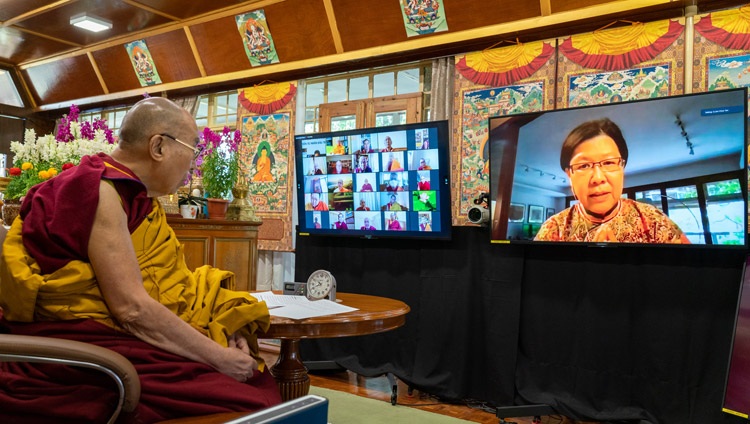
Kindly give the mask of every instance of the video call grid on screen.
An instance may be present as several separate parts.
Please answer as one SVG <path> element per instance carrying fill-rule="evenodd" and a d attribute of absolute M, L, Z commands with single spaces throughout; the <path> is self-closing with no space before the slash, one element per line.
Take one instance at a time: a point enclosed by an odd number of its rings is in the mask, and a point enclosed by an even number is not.
<path fill-rule="evenodd" d="M 300 221 L 300 232 L 309 232 L 374 235 L 416 235 L 444 239 L 449 232 L 449 187 L 447 183 L 445 157 L 441 157 L 439 138 L 447 136 L 447 123 L 441 121 L 381 128 L 338 133 L 297 136 L 298 159 L 301 163 L 302 178 L 298 178 L 298 188 L 302 191 L 303 217 Z"/>
<path fill-rule="evenodd" d="M 741 193 L 735 195 L 735 201 L 724 204 L 720 202 L 703 207 L 717 233 L 729 232 L 727 247 L 745 248 L 747 241 L 747 89 L 742 88 L 576 108 L 554 110 L 490 118 L 488 148 L 490 161 L 491 241 L 497 243 L 524 242 L 543 243 L 534 238 L 548 218 L 568 209 L 567 198 L 573 206 L 578 201 L 573 196 L 570 177 L 560 166 L 561 147 L 566 136 L 580 123 L 607 117 L 619 127 L 627 145 L 629 156 L 623 169 L 623 191 L 637 190 L 640 196 L 651 196 L 650 202 L 657 205 L 663 201 L 673 206 L 672 210 L 685 224 L 684 232 L 692 245 L 706 245 L 704 233 L 719 240 L 711 240 L 711 246 L 720 246 L 722 235 L 710 233 L 697 206 L 686 203 L 702 201 L 705 195 L 684 200 L 669 193 L 660 195 L 659 186 L 684 183 L 688 185 L 721 179 L 739 180 Z M 581 243 L 577 240 L 561 240 L 553 243 Z M 604 244 L 632 244 L 629 240 Z M 726 219 L 713 219 L 725 215 Z"/>

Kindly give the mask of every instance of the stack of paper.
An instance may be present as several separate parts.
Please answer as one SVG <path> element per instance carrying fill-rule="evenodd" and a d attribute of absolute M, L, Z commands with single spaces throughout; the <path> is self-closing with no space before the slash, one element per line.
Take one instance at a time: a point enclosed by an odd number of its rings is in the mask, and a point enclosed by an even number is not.
<path fill-rule="evenodd" d="M 269 310 L 271 316 L 281 317 L 293 319 L 303 319 L 315 317 L 350 312 L 358 309 L 350 307 L 325 299 L 312 301 L 303 296 L 293 295 L 280 295 L 269 291 L 265 292 L 251 293 L 251 295 L 260 301 L 265 301 Z"/>

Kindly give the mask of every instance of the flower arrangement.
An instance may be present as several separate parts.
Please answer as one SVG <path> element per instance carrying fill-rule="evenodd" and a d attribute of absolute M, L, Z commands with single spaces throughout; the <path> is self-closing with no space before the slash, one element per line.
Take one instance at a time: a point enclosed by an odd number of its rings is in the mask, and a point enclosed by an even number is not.
<path fill-rule="evenodd" d="M 4 199 L 10 200 L 23 198 L 30 188 L 37 184 L 54 177 L 59 173 L 76 166 L 82 157 L 100 152 L 111 153 L 115 146 L 113 134 L 104 120 L 98 119 L 91 122 L 78 123 L 78 107 L 72 105 L 68 114 L 62 117 L 56 137 L 51 134 L 38 137 L 33 129 L 26 130 L 23 142 L 15 141 L 10 142 L 10 151 L 14 154 L 13 165 L 8 172 L 10 180 L 4 192 Z"/>
<path fill-rule="evenodd" d="M 201 132 L 199 146 L 204 149 L 196 161 L 197 168 L 196 175 L 202 177 L 203 188 L 208 197 L 224 199 L 230 199 L 232 189 L 237 179 L 239 166 L 237 150 L 241 140 L 241 134 L 239 130 L 231 131 L 226 125 L 220 134 L 207 127 Z"/>

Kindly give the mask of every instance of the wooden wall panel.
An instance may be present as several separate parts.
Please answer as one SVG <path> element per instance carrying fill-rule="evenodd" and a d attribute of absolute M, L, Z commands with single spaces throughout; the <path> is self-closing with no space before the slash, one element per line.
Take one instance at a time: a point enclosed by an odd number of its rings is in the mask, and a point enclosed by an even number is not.
<path fill-rule="evenodd" d="M 238 5 L 245 0 L 221 0 L 197 1 L 153 0 L 138 0 L 139 3 L 157 10 L 164 12 L 168 15 L 183 19 L 213 11 L 217 9 Z"/>
<path fill-rule="evenodd" d="M 190 30 L 207 74 L 207 76 L 243 70 L 250 68 L 250 63 L 244 51 L 241 37 L 237 29 L 234 16 L 227 17 L 191 26 Z"/>
<path fill-rule="evenodd" d="M 323 0 L 289 0 L 284 2 L 268 6 L 264 8 L 265 13 L 279 58 L 282 63 L 335 54 L 336 52 L 332 31 L 330 27 Z"/>
<path fill-rule="evenodd" d="M 80 55 L 73 57 L 66 58 L 36 66 L 30 67 L 22 71 L 23 76 L 29 84 L 31 92 L 38 104 L 45 104 L 63 102 L 77 99 L 105 94 L 87 55 Z"/>
<path fill-rule="evenodd" d="M 133 69 L 131 61 L 123 44 L 92 52 L 92 55 L 99 69 L 107 88 L 110 93 L 124 91 L 140 87 L 140 84 Z"/>
<path fill-rule="evenodd" d="M 21 63 L 45 57 L 45 56 L 55 54 L 61 51 L 74 48 L 74 46 L 21 31 L 11 27 L 0 27 L 0 61 L 15 63 Z"/>
<path fill-rule="evenodd" d="M 551 10 L 553 14 L 556 13 L 574 10 L 587 7 L 601 4 L 610 3 L 612 0 L 550 0 Z"/>
<path fill-rule="evenodd" d="M 368 7 L 360 0 L 331 0 L 336 17 L 337 25 L 341 36 L 343 48 L 347 52 L 405 41 L 407 40 L 399 1 L 380 2 L 377 7 Z"/>
<path fill-rule="evenodd" d="M 174 31 L 146 38 L 146 43 L 155 63 L 156 68 L 163 83 L 178 81 L 200 77 L 200 71 L 184 30 L 180 30 Z"/>
<path fill-rule="evenodd" d="M 113 33 L 124 33 L 148 29 L 171 22 L 168 18 L 163 17 L 120 1 L 84 0 L 77 0 L 24 20 L 15 24 L 20 27 L 61 39 L 84 45 L 104 41 L 111 37 Z M 70 17 L 83 12 L 87 12 L 111 21 L 113 25 L 113 30 L 95 33 L 71 26 L 69 22 Z"/>
<path fill-rule="evenodd" d="M 13 0 L 0 0 L 0 21 L 5 21 L 14 17 L 47 5 L 48 1 L 46 0 L 27 0 L 23 1 Z"/>
<path fill-rule="evenodd" d="M 24 136 L 25 124 L 25 120 L 2 116 L 0 116 L 0 153 L 7 155 L 6 167 L 11 167 L 12 163 L 13 157 L 10 151 L 10 141 L 22 141 Z"/>
<path fill-rule="evenodd" d="M 448 24 L 448 32 L 454 32 L 504 23 L 541 16 L 541 8 L 538 0 L 517 1 L 513 0 L 443 0 Z"/>

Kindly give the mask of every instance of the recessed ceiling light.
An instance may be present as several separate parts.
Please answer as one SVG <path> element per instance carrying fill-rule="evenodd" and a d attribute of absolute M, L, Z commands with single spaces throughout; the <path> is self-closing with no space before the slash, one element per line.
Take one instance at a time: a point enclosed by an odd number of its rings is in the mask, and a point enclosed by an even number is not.
<path fill-rule="evenodd" d="M 89 31 L 94 32 L 98 32 L 110 29 L 112 28 L 112 22 L 102 18 L 94 16 L 85 12 L 76 15 L 70 18 L 70 24 Z"/>

